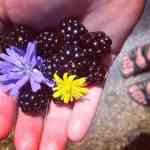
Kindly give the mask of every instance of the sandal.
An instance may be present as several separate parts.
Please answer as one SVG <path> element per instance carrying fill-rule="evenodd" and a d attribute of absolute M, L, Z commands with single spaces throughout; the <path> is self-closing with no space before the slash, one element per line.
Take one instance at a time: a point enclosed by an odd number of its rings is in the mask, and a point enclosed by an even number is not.
<path fill-rule="evenodd" d="M 127 54 L 127 58 L 129 56 L 128 60 L 129 59 L 131 61 L 132 65 L 130 63 L 130 67 L 132 68 L 127 68 L 130 69 L 131 70 L 126 72 L 127 69 L 125 69 L 125 67 L 123 66 L 126 62 L 125 63 L 126 59 L 122 64 L 122 67 L 121 72 L 124 77 L 128 77 L 132 75 L 136 75 L 145 71 L 148 71 L 150 68 L 150 61 L 147 56 L 148 50 L 150 50 L 150 49 L 149 45 L 145 45 L 147 46 L 144 46 L 141 48 L 140 49 L 141 54 L 140 59 L 143 59 L 144 62 L 142 62 L 141 63 L 141 64 L 136 62 L 139 56 L 136 56 L 140 54 L 137 54 L 137 53 L 139 49 L 138 47 L 135 51 L 132 51 L 128 56 Z M 144 65 L 142 64 L 143 63 L 144 63 Z"/>

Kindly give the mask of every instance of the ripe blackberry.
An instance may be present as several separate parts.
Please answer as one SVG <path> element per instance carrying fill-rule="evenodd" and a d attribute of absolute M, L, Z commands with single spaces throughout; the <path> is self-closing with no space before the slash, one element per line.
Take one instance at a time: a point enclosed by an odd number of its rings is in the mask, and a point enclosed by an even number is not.
<path fill-rule="evenodd" d="M 75 73 L 80 76 L 87 77 L 87 80 L 89 84 L 98 84 L 103 82 L 101 81 L 105 81 L 106 77 L 107 70 L 107 66 L 106 68 L 103 64 L 101 64 L 97 61 L 95 59 L 91 58 L 92 59 L 83 59 L 79 61 L 76 65 L 76 71 Z"/>
<path fill-rule="evenodd" d="M 42 32 L 36 37 L 38 49 L 40 54 L 44 56 L 51 55 L 54 51 L 58 49 L 60 44 L 61 44 L 58 34 L 55 32 L 45 31 L 43 32 Z"/>
<path fill-rule="evenodd" d="M 11 45 L 21 48 L 26 48 L 27 45 L 29 41 L 33 41 L 35 36 L 35 33 L 29 28 L 22 25 L 17 25 L 13 26 L 11 31 L 10 31 L 6 34 L 5 39 L 6 47 L 9 47 Z"/>
<path fill-rule="evenodd" d="M 80 36 L 86 33 L 87 33 L 87 29 L 80 23 L 79 19 L 78 19 L 74 17 L 69 17 L 71 18 L 65 18 L 65 19 L 61 21 L 60 28 L 60 30 L 63 35 L 64 40 L 65 44 L 71 44 L 69 43 L 77 44 L 79 39 L 80 39 Z"/>
<path fill-rule="evenodd" d="M 30 85 L 30 83 L 28 83 L 21 89 L 19 97 L 19 105 L 21 108 L 23 112 L 28 113 L 35 115 L 42 114 L 40 113 L 45 113 L 47 110 L 49 102 L 49 98 L 50 92 L 47 87 L 48 86 L 42 85 L 42 88 L 38 91 L 36 93 L 32 92 Z"/>
<path fill-rule="evenodd" d="M 105 81 L 106 80 L 107 68 L 106 66 L 105 68 L 105 66 L 101 64 L 102 65 L 99 65 L 94 62 L 93 63 L 88 69 L 87 67 L 87 70 L 86 75 L 89 82 L 90 83 L 99 84 Z"/>
<path fill-rule="evenodd" d="M 92 33 L 88 33 L 83 35 L 80 39 L 80 45 L 81 47 L 86 49 L 88 53 L 92 55 L 96 55 L 100 56 L 100 54 L 103 54 L 110 53 L 111 49 L 111 46 L 112 42 L 110 38 L 103 32 L 94 32 Z"/>

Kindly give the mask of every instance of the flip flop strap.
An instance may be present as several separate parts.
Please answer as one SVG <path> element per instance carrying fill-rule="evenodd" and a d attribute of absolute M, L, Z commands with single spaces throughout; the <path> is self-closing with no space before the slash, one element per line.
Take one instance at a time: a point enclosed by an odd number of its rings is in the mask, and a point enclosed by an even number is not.
<path fill-rule="evenodd" d="M 147 91 L 146 87 L 147 87 L 148 82 L 150 82 L 150 80 L 147 80 L 143 81 L 142 85 L 140 82 L 138 86 L 141 86 L 139 88 L 141 89 L 144 94 L 145 99 L 148 105 L 150 105 L 150 95 Z"/>
<path fill-rule="evenodd" d="M 137 65 L 136 60 L 136 56 L 137 58 L 135 51 L 132 51 L 130 55 L 130 59 L 132 60 L 134 68 L 133 75 L 141 72 L 142 69 Z"/>
<path fill-rule="evenodd" d="M 146 62 L 146 64 L 149 64 L 150 62 L 150 60 L 148 60 L 147 55 L 148 49 L 149 51 L 149 46 L 147 45 L 143 47 L 142 48 L 142 54 Z"/>

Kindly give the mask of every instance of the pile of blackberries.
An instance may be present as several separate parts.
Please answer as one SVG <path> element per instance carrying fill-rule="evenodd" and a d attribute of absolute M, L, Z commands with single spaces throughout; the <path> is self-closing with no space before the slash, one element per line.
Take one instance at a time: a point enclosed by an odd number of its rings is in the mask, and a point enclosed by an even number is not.
<path fill-rule="evenodd" d="M 55 28 L 46 30 L 39 33 L 35 32 L 31 29 L 22 25 L 15 25 L 9 32 L 0 35 L 0 48 L 2 51 L 11 45 L 24 49 L 25 49 L 29 41 L 37 41 L 37 48 L 38 54 L 42 57 L 44 61 L 37 68 L 41 70 L 45 77 L 49 78 L 51 80 L 53 77 L 53 73 L 58 72 L 59 74 L 63 74 L 68 71 L 71 74 L 75 74 L 80 77 L 87 77 L 88 84 L 91 85 L 95 84 L 99 84 L 105 80 L 106 70 L 107 72 L 107 68 L 101 61 L 106 55 L 110 53 L 112 41 L 105 33 L 100 31 L 98 32 L 88 32 L 88 31 L 83 24 L 81 24 L 80 20 L 74 17 L 69 17 L 71 18 L 66 18 L 60 22 L 60 24 Z M 43 86 L 37 93 L 33 93 L 29 90 L 30 86 L 28 82 L 21 91 L 19 97 L 19 104 L 22 109 L 22 111 L 27 112 L 38 112 L 45 109 L 47 106 L 49 97 L 44 95 L 49 95 L 47 89 Z"/>

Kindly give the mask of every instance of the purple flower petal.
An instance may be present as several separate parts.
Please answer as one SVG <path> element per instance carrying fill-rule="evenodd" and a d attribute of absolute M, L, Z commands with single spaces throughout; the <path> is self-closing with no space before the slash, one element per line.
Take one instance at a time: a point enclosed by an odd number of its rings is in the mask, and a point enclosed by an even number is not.
<path fill-rule="evenodd" d="M 17 60 L 20 60 L 20 55 L 17 54 L 14 50 L 10 48 L 6 48 L 6 50 L 7 54 Z"/>
<path fill-rule="evenodd" d="M 25 75 L 21 72 L 11 72 L 8 74 L 8 78 L 10 79 L 14 79 L 17 80 L 15 79 L 20 79 Z"/>
<path fill-rule="evenodd" d="M 14 67 L 14 65 L 8 62 L 2 61 L 0 61 L 0 68 L 4 68 L 6 66 L 10 66 Z"/>
<path fill-rule="evenodd" d="M 55 84 L 55 82 L 53 80 L 49 81 L 50 80 L 45 80 L 45 83 L 48 87 L 53 88 Z"/>
<path fill-rule="evenodd" d="M 18 79 L 9 79 L 11 80 L 6 80 L 2 82 L 2 85 L 5 85 L 16 84 L 16 81 L 17 83 Z"/>
<path fill-rule="evenodd" d="M 4 74 L 10 72 L 14 67 L 12 64 L 3 62 L 3 63 L 0 64 L 0 73 Z"/>
<path fill-rule="evenodd" d="M 23 78 L 16 83 L 14 88 L 12 88 L 11 92 L 10 90 L 10 95 L 13 96 L 18 96 L 20 88 L 24 85 L 25 85 L 25 84 L 29 79 L 29 77 L 28 76 L 24 76 Z"/>
<path fill-rule="evenodd" d="M 31 68 L 33 68 L 37 63 L 36 56 L 34 55 L 31 60 Z"/>
<path fill-rule="evenodd" d="M 12 50 L 13 51 L 19 55 L 23 57 L 25 54 L 25 50 L 12 46 L 10 47 Z"/>
<path fill-rule="evenodd" d="M 3 74 L 5 75 L 0 75 L 0 82 L 4 81 L 8 79 L 8 74 Z"/>
<path fill-rule="evenodd" d="M 0 53 L 0 58 L 1 58 L 7 62 L 8 62 L 15 65 L 19 67 L 21 67 L 21 65 L 20 61 L 19 61 L 14 58 L 7 55 L 3 53 L 1 55 Z"/>
<path fill-rule="evenodd" d="M 8 73 L 10 74 L 6 74 L 0 75 L 0 81 L 3 82 L 10 80 L 17 80 L 18 78 L 18 80 L 22 78 L 23 74 L 22 72 L 15 73 L 13 72 Z"/>
<path fill-rule="evenodd" d="M 26 63 L 29 65 L 33 56 L 35 55 L 36 57 L 36 47 L 35 43 L 28 42 L 30 43 L 28 44 L 26 53 L 24 57 L 24 60 L 26 60 Z"/>
<path fill-rule="evenodd" d="M 33 69 L 33 71 L 31 75 L 31 78 L 35 81 L 39 83 L 41 83 L 41 82 L 46 80 L 46 79 L 40 71 L 36 69 Z"/>
<path fill-rule="evenodd" d="M 33 92 L 37 92 L 41 87 L 40 83 L 39 83 L 34 80 L 32 79 L 34 78 L 30 78 L 30 82 L 31 86 Z"/>

